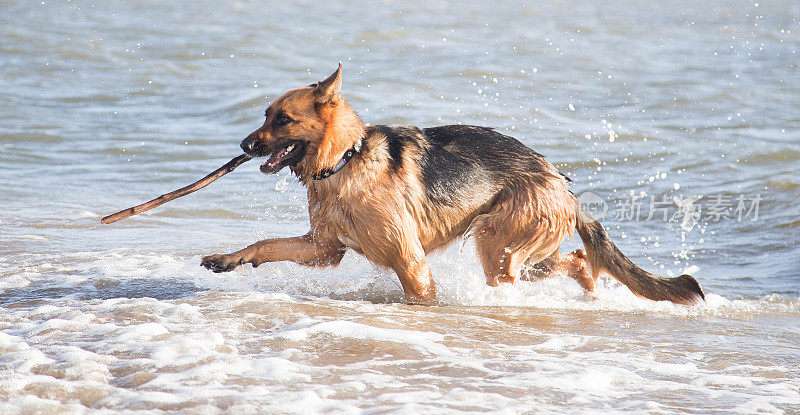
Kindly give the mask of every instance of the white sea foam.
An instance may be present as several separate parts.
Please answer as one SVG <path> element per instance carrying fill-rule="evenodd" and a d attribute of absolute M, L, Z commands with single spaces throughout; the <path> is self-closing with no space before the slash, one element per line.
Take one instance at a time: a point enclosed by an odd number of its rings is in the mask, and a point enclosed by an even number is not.
<path fill-rule="evenodd" d="M 192 283 L 200 289 L 248 292 L 254 291 L 384 302 L 403 302 L 402 289 L 393 272 L 375 267 L 359 255 L 348 253 L 339 267 L 316 269 L 287 262 L 264 264 L 258 268 L 243 266 L 232 272 L 216 274 L 199 267 L 200 256 L 182 258 L 167 254 L 154 254 L 115 250 L 100 252 L 83 252 L 66 254 L 54 264 L 42 263 L 0 280 L 4 288 L 25 288 L 33 282 L 65 287 L 86 284 L 92 281 L 123 281 L 127 279 Z M 800 301 L 771 296 L 756 300 L 730 300 L 711 292 L 706 292 L 706 302 L 690 307 L 651 301 L 637 297 L 628 289 L 609 277 L 603 276 L 599 279 L 595 293 L 588 295 L 572 280 L 562 275 L 543 280 L 491 287 L 487 286 L 481 269 L 474 255 L 467 248 L 461 253 L 454 247 L 442 253 L 432 255 L 428 261 L 433 271 L 441 304 L 452 306 L 498 306 L 531 307 L 539 309 L 605 310 L 639 312 L 645 311 L 683 316 L 700 315 L 731 315 L 761 313 L 797 313 L 800 309 Z M 47 277 L 55 271 L 59 274 L 57 282 Z"/>
<path fill-rule="evenodd" d="M 800 386 L 794 378 L 796 357 L 790 352 L 764 360 L 759 351 L 741 352 L 756 364 L 746 364 L 739 358 L 727 358 L 728 346 L 705 342 L 715 338 L 704 331 L 734 333 L 748 319 L 768 320 L 797 314 L 797 301 L 772 296 L 758 300 L 730 300 L 710 292 L 704 305 L 688 307 L 640 299 L 611 279 L 601 279 L 596 295 L 587 296 L 575 282 L 563 276 L 495 288 L 487 287 L 473 254 L 451 250 L 430 257 L 442 302 L 438 307 L 405 306 L 394 273 L 374 267 L 358 255 L 348 254 L 339 268 L 313 269 L 288 263 L 266 264 L 256 269 L 249 267 L 218 275 L 199 267 L 199 257 L 180 257 L 167 254 L 116 250 L 67 254 L 32 263 L 18 287 L 49 287 L 70 292 L 31 307 L 5 308 L 0 320 L 0 409 L 4 412 L 110 410 L 114 408 L 160 409 L 190 413 L 228 411 L 356 413 L 364 409 L 405 413 L 435 412 L 444 407 L 476 411 L 529 407 L 558 412 L 567 405 L 580 411 L 608 410 L 674 412 L 671 395 L 693 396 L 692 402 L 724 402 L 730 412 L 780 412 L 800 400 Z M 99 287 L 124 287 L 133 283 L 157 287 L 162 299 L 136 295 L 113 298 L 93 298 Z M 788 346 L 776 338 L 774 351 Z M 749 331 L 770 330 L 748 325 Z M 189 290 L 174 297 L 174 290 Z"/>
<path fill-rule="evenodd" d="M 487 286 L 482 270 L 469 246 L 460 253 L 456 246 L 442 253 L 432 255 L 428 261 L 436 281 L 439 299 L 443 305 L 476 306 L 507 306 L 555 309 L 635 311 L 647 311 L 680 315 L 726 315 L 743 313 L 774 312 L 800 312 L 800 301 L 780 300 L 773 296 L 758 300 L 729 300 L 714 293 L 706 292 L 706 303 L 688 307 L 665 302 L 655 302 L 637 297 L 629 289 L 607 276 L 600 276 L 595 293 L 587 295 L 576 282 L 562 275 L 534 282 L 519 282 L 515 285 Z M 195 284 L 205 288 L 235 290 L 262 290 L 350 299 L 379 299 L 383 301 L 402 301 L 402 290 L 394 272 L 375 267 L 362 257 L 349 252 L 338 268 L 314 269 L 286 262 L 261 265 L 258 269 L 246 266 L 231 273 L 219 274 L 197 269 L 198 256 L 182 263 L 181 271 L 195 274 Z"/>
<path fill-rule="evenodd" d="M 296 341 L 306 339 L 309 335 L 321 333 L 332 335 L 357 339 L 368 339 L 374 341 L 394 342 L 407 344 L 422 352 L 442 356 L 453 356 L 452 352 L 446 347 L 436 342 L 442 340 L 442 336 L 436 333 L 378 328 L 372 326 L 346 321 L 339 321 L 317 322 L 309 321 L 301 324 L 297 323 L 281 331 L 279 335 Z"/>
<path fill-rule="evenodd" d="M 216 411 L 222 401 L 243 408 L 296 412 L 326 410 L 349 412 L 361 408 L 396 408 L 399 412 L 432 411 L 431 402 L 484 411 L 496 406 L 534 405 L 546 411 L 556 411 L 567 402 L 577 408 L 602 408 L 607 403 L 631 400 L 641 394 L 656 396 L 670 391 L 738 402 L 739 410 L 758 408 L 772 411 L 799 396 L 796 385 L 764 376 L 763 370 L 780 370 L 779 366 L 741 367 L 721 375 L 707 366 L 702 355 L 688 353 L 665 359 L 647 352 L 650 348 L 636 339 L 605 337 L 588 329 L 584 334 L 551 332 L 553 328 L 505 325 L 489 330 L 480 327 L 489 321 L 478 315 L 452 313 L 437 307 L 419 310 L 413 323 L 407 306 L 299 298 L 256 291 L 226 294 L 210 292 L 188 302 L 162 301 L 143 298 L 81 301 L 64 300 L 32 310 L 10 309 L 3 315 L 0 337 L 0 362 L 6 374 L 0 381 L 0 393 L 6 397 L 5 410 L 35 410 L 127 407 L 132 408 L 179 408 Z M 627 410 L 653 409 L 654 403 L 639 402 Z M 348 347 L 350 340 L 361 345 L 348 352 L 330 346 Z M 396 345 L 407 346 L 420 355 L 407 355 Z M 231 324 L 239 320 L 251 321 L 246 326 Z M 429 321 L 439 321 L 439 326 L 429 326 Z"/>

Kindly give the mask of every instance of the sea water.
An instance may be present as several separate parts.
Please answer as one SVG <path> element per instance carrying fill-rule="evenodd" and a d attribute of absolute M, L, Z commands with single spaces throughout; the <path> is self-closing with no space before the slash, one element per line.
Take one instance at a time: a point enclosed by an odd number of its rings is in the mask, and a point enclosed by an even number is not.
<path fill-rule="evenodd" d="M 493 3 L 489 2 L 250 2 L 244 1 L 98 2 L 0 1 L 0 413 L 440 413 L 475 412 L 800 413 L 800 206 L 800 3 L 738 1 Z M 99 225 L 99 218 L 195 181 L 240 153 L 238 142 L 262 123 L 262 110 L 284 91 L 323 79 L 335 69 L 343 61 L 344 94 L 366 123 L 428 126 L 462 123 L 490 126 L 524 141 L 573 179 L 572 191 L 588 200 L 617 245 L 637 264 L 661 276 L 694 275 L 706 292 L 706 303 L 689 307 L 640 299 L 612 279 L 602 276 L 593 295 L 565 276 L 497 288 L 487 287 L 470 239 L 429 257 L 440 298 L 438 307 L 405 305 L 398 278 L 350 251 L 337 269 L 315 269 L 279 262 L 217 275 L 199 266 L 201 255 L 230 252 L 267 237 L 299 235 L 308 231 L 306 192 L 287 171 L 264 177 L 252 161 L 197 193 L 112 225 Z M 577 241 L 566 241 L 564 251 L 581 247 Z"/>

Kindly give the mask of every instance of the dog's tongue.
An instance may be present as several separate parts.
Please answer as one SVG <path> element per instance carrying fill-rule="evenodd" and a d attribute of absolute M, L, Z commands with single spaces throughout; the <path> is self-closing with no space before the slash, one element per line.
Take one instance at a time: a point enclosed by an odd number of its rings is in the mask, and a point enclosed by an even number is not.
<path fill-rule="evenodd" d="M 272 154 L 269 158 L 266 163 L 267 166 L 272 167 L 276 165 L 279 162 L 286 151 L 286 148 L 281 148 L 281 149 Z"/>

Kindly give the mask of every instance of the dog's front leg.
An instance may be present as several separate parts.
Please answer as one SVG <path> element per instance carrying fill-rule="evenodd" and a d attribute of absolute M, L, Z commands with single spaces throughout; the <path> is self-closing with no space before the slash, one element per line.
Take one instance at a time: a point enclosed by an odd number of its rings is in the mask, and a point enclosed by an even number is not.
<path fill-rule="evenodd" d="M 415 248 L 411 242 L 410 246 L 394 255 L 388 259 L 390 266 L 397 274 L 400 280 L 406 299 L 409 303 L 428 305 L 433 304 L 436 299 L 436 289 L 430 268 L 428 266 L 421 245 Z"/>
<path fill-rule="evenodd" d="M 287 260 L 306 265 L 320 266 L 337 265 L 341 261 L 346 249 L 341 243 L 331 242 L 325 243 L 315 240 L 311 233 L 303 236 L 286 238 L 267 239 L 253 244 L 243 249 L 230 254 L 220 255 L 211 255 L 203 257 L 201 265 L 215 272 L 227 272 L 242 264 L 249 263 L 256 267 L 263 263 Z"/>

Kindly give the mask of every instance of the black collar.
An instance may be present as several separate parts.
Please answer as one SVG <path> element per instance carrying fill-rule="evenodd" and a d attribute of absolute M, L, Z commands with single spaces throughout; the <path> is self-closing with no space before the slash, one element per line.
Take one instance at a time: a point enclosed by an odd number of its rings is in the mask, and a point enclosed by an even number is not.
<path fill-rule="evenodd" d="M 325 169 L 313 175 L 313 179 L 317 180 L 321 180 L 329 177 L 343 168 L 356 153 L 360 152 L 363 142 L 363 137 L 361 137 L 351 149 L 347 150 L 337 164 L 331 169 Z"/>

